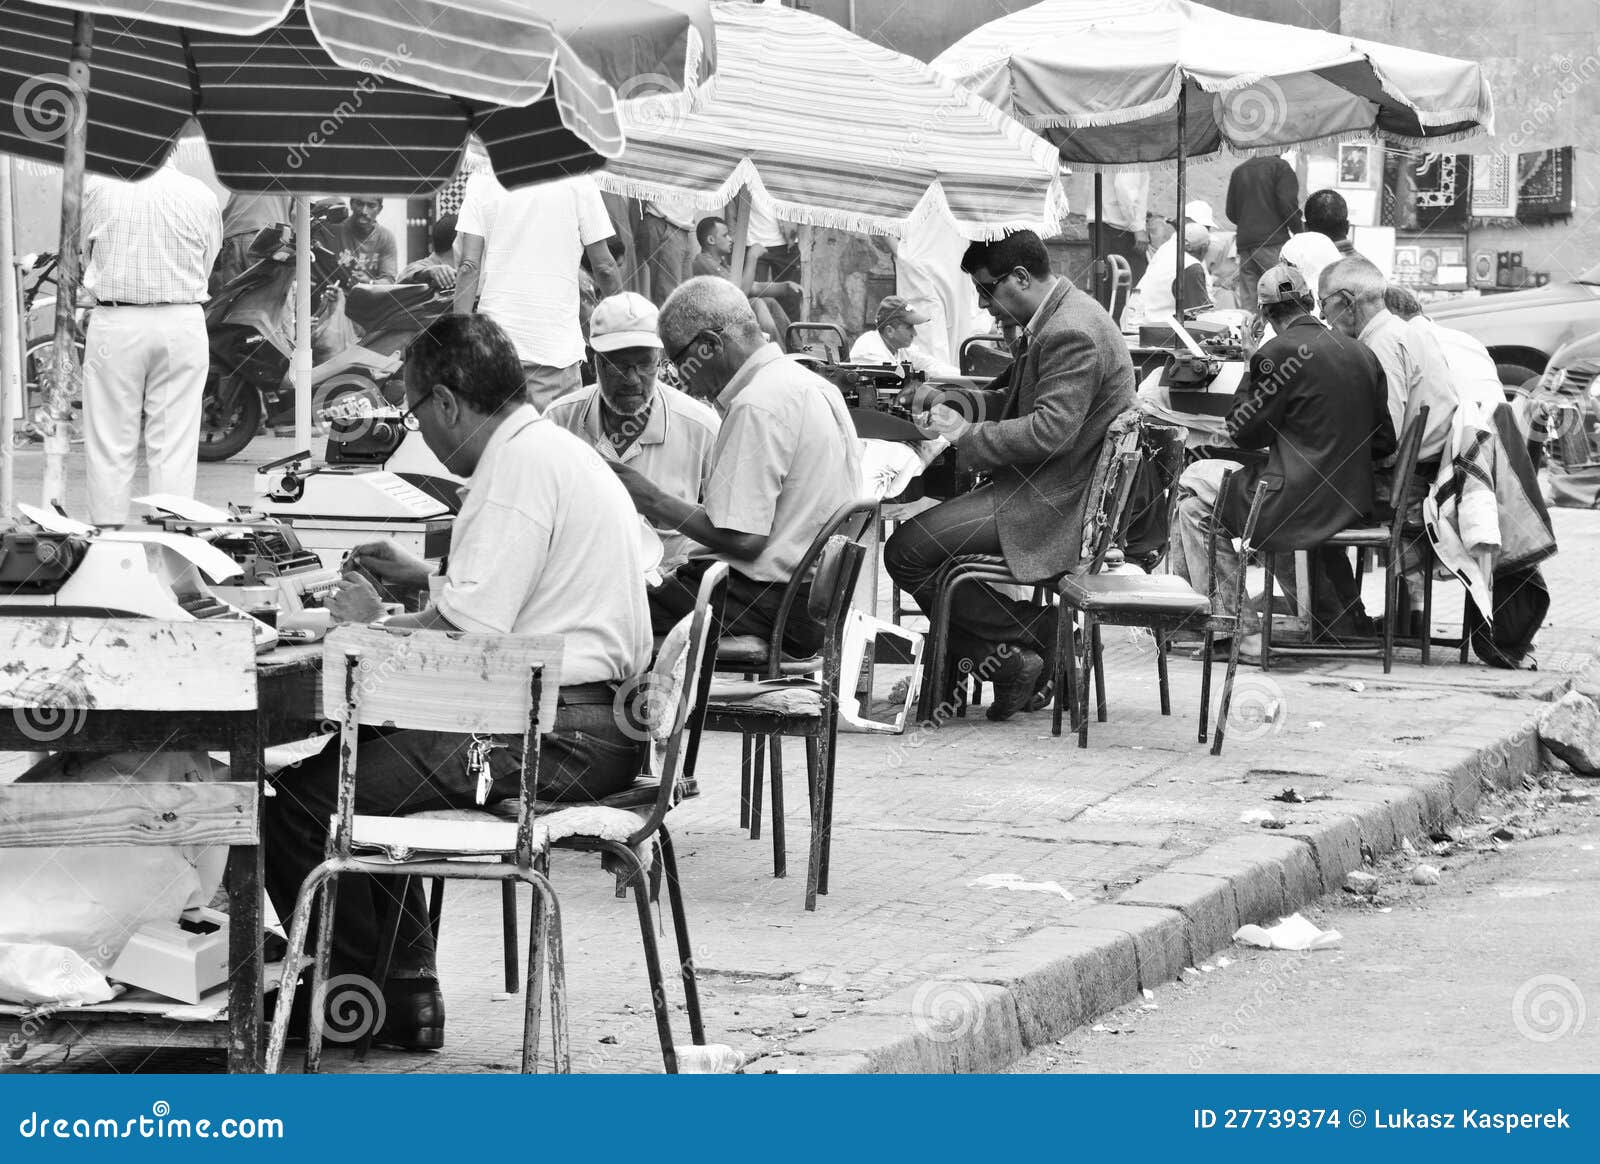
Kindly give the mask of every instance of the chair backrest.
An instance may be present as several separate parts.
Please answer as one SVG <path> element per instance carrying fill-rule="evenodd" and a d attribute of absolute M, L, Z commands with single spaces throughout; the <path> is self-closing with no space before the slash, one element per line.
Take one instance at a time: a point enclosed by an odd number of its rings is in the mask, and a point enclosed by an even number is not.
<path fill-rule="evenodd" d="M 998 333 L 970 336 L 961 341 L 958 350 L 958 367 L 963 375 L 994 377 L 1001 374 L 1013 361 L 1004 336 Z"/>
<path fill-rule="evenodd" d="M 728 565 L 718 562 L 702 575 L 686 644 L 676 660 L 666 660 L 660 654 L 651 672 L 650 699 L 675 697 L 669 706 L 658 710 L 667 733 L 657 776 L 660 782 L 654 808 L 628 843 L 634 846 L 657 829 L 669 810 L 684 797 L 693 794 L 693 773 L 714 670 L 714 646 L 722 626 L 728 583 Z"/>
<path fill-rule="evenodd" d="M 788 325 L 784 338 L 784 350 L 789 353 L 815 352 L 820 348 L 820 354 L 831 362 L 842 362 L 849 349 L 844 331 L 834 323 L 796 322 Z M 819 340 L 802 340 L 807 333 L 822 333 Z"/>
<path fill-rule="evenodd" d="M 1120 310 L 1125 304 L 1132 287 L 1131 267 L 1126 258 L 1119 254 L 1110 253 L 1100 256 L 1092 275 L 1095 297 L 1114 319 Z"/>
<path fill-rule="evenodd" d="M 865 547 L 838 534 L 829 539 L 820 557 L 808 600 L 808 613 L 824 627 L 823 656 L 823 681 L 836 696 L 846 617 L 852 600 L 865 556 Z"/>
<path fill-rule="evenodd" d="M 1408 482 L 1414 476 L 1420 455 L 1420 448 L 1424 435 L 1430 407 L 1422 404 L 1406 423 L 1399 437 L 1394 477 L 1391 483 L 1390 503 L 1395 511 L 1397 521 L 1404 522 L 1404 501 Z"/>
<path fill-rule="evenodd" d="M 518 864 L 531 861 L 531 812 L 537 796 L 539 737 L 555 725 L 563 641 L 560 636 L 490 635 L 449 631 L 346 626 L 338 628 L 325 639 L 322 692 L 323 714 L 340 728 L 340 788 L 334 842 L 338 853 L 348 856 L 358 758 L 358 728 L 363 725 L 428 730 L 460 735 L 521 735 L 523 741 L 520 787 Z"/>
<path fill-rule="evenodd" d="M 827 545 L 836 536 L 843 536 L 847 541 L 859 543 L 876 521 L 880 502 L 872 498 L 860 498 L 843 505 L 833 513 L 815 537 L 797 566 L 784 592 L 774 620 L 773 648 L 769 653 L 769 671 L 772 678 L 780 675 L 781 647 L 788 618 L 805 584 L 811 579 Z"/>
<path fill-rule="evenodd" d="M 1125 523 L 1125 513 L 1138 460 L 1143 417 L 1137 409 L 1129 409 L 1114 419 L 1108 427 L 1089 486 L 1081 535 L 1080 560 L 1077 573 L 1096 574 Z"/>

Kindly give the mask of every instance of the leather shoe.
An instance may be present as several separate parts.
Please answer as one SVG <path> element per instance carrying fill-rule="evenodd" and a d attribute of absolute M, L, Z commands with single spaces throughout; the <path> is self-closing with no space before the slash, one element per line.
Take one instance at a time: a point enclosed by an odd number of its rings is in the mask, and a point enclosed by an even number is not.
<path fill-rule="evenodd" d="M 1001 666 L 991 676 L 994 692 L 993 702 L 986 712 L 988 720 L 1002 723 L 1029 705 L 1044 669 L 1043 659 L 1035 652 L 1011 646 Z"/>
<path fill-rule="evenodd" d="M 430 978 L 392 979 L 384 987 L 385 1018 L 373 1041 L 376 1046 L 405 1050 L 438 1050 L 444 1045 L 445 1006 L 437 980 Z"/>

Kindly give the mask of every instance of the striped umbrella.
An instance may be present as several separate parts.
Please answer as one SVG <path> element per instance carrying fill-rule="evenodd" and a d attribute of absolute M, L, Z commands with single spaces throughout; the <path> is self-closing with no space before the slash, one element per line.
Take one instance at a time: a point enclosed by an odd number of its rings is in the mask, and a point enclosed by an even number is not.
<path fill-rule="evenodd" d="M 991 237 L 1013 227 L 1053 228 L 1065 211 L 1055 149 L 1003 113 L 911 58 L 874 45 L 826 19 L 772 4 L 723 2 L 712 5 L 718 56 L 716 75 L 693 110 L 645 101 L 632 104 L 623 116 L 628 147 L 595 176 L 604 189 L 641 198 L 679 198 L 707 211 L 724 205 L 746 186 L 757 206 L 788 221 L 900 236 L 917 216 L 944 211 L 967 237 Z"/>
<path fill-rule="evenodd" d="M 248 192 L 323 193 L 356 189 L 394 196 L 427 195 L 451 177 L 469 131 L 484 140 L 501 180 L 513 186 L 591 169 L 623 149 L 620 102 L 643 88 L 657 104 L 678 102 L 711 68 L 711 20 L 702 0 L 606 0 L 604 21 L 559 0 L 222 0 L 8 0 L 0 6 L 0 98 L 12 115 L 0 117 L 0 151 L 47 161 L 62 160 L 62 140 L 74 118 L 87 118 L 87 169 L 131 180 L 151 173 L 192 116 L 206 132 L 218 178 L 231 189 Z M 66 75 L 79 11 L 94 14 L 92 98 L 86 102 Z"/>
<path fill-rule="evenodd" d="M 396 195 L 428 194 L 449 178 L 469 131 L 483 139 L 503 181 L 514 186 L 590 169 L 622 148 L 621 112 L 630 93 L 648 92 L 654 106 L 683 104 L 713 64 L 710 19 L 702 0 L 605 0 L 603 16 L 563 0 L 182 0 L 3 0 L 0 4 L 0 95 L 13 116 L 0 119 L 0 151 L 63 163 L 61 253 L 54 350 L 44 405 L 35 419 L 46 435 L 45 505 L 64 498 L 65 436 L 59 425 L 75 393 L 74 294 L 80 273 L 77 249 L 83 176 L 87 169 L 128 179 L 146 176 L 162 161 L 191 117 L 206 131 L 220 181 L 237 191 L 305 194 L 357 190 Z M 301 247 L 297 284 L 296 437 L 310 439 L 310 319 L 307 220 L 303 198 L 296 216 Z"/>

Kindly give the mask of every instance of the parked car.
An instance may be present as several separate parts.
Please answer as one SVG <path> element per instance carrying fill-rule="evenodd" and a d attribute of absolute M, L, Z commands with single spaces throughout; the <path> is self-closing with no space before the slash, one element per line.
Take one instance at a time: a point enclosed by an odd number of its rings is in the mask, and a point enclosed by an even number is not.
<path fill-rule="evenodd" d="M 1545 371 L 1528 395 L 1533 409 L 1532 437 L 1543 445 L 1548 501 L 1559 506 L 1589 508 L 1600 506 L 1600 400 L 1595 393 L 1600 386 L 1600 330 L 1561 347 L 1551 357 Z"/>
<path fill-rule="evenodd" d="M 1520 291 L 1428 303 L 1424 312 L 1440 324 L 1465 332 L 1484 344 L 1496 361 L 1501 380 L 1509 394 L 1542 374 L 1559 348 L 1600 330 L 1600 265 L 1574 279 Z"/>

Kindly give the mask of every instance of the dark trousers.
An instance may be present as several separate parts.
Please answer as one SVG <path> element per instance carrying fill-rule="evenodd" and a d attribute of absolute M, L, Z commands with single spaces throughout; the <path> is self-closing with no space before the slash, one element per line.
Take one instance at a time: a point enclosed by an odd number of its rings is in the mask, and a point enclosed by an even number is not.
<path fill-rule="evenodd" d="M 1322 546 L 1307 552 L 1311 578 L 1311 613 L 1315 624 L 1320 628 L 1337 629 L 1342 618 L 1366 615 L 1360 589 L 1348 552 L 1336 547 Z M 1285 594 L 1295 593 L 1296 583 L 1294 553 L 1284 552 L 1274 555 L 1274 575 Z"/>
<path fill-rule="evenodd" d="M 925 614 L 931 614 L 935 596 L 934 579 L 941 568 L 953 557 L 975 554 L 1001 555 L 993 489 L 981 488 L 956 497 L 901 523 L 884 547 L 884 566 L 900 588 L 911 594 Z M 984 583 L 967 583 L 957 590 L 951 605 L 952 657 L 980 657 L 999 644 L 1015 644 L 1036 652 L 1049 660 L 1054 648 L 1055 610 L 1006 596 Z"/>
<path fill-rule="evenodd" d="M 1131 273 L 1130 293 L 1143 277 L 1148 267 L 1148 254 L 1137 244 L 1134 232 L 1108 225 L 1100 225 L 1101 254 L 1118 254 L 1127 260 Z"/>
<path fill-rule="evenodd" d="M 787 583 L 760 583 L 730 568 L 722 635 L 751 635 L 766 639 L 771 638 Z M 715 559 L 697 558 L 684 563 L 648 594 L 653 632 L 658 635 L 665 635 L 683 618 L 695 610 L 701 578 Z M 786 619 L 783 650 L 793 657 L 810 657 L 821 651 L 824 627 L 806 613 L 811 584 L 804 582 Z"/>
<path fill-rule="evenodd" d="M 476 776 L 467 769 L 468 736 L 435 732 L 361 728 L 358 740 L 355 813 L 365 815 L 401 815 L 425 810 L 475 807 Z M 330 818 L 338 811 L 338 736 L 333 737 L 319 754 L 274 776 L 275 795 L 266 799 L 263 826 L 267 890 L 276 910 L 287 925 L 303 880 L 326 856 Z M 334 973 L 371 973 L 381 950 L 381 939 L 398 911 L 404 909 L 391 971 L 400 977 L 434 976 L 434 946 L 420 881 L 344 874 L 337 888 L 332 963 Z M 554 730 L 541 736 L 538 799 L 587 803 L 629 787 L 639 772 L 644 745 L 626 735 L 611 701 L 560 706 Z M 520 796 L 520 736 L 491 752 L 492 801 Z"/>

